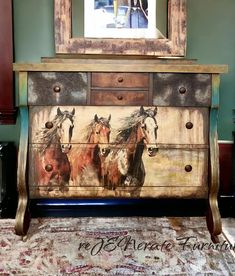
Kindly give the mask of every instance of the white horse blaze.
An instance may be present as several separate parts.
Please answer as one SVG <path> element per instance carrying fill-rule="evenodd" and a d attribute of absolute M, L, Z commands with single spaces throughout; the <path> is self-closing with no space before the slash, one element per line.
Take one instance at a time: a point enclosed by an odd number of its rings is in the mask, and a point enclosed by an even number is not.
<path fill-rule="evenodd" d="M 145 120 L 145 124 L 146 128 L 145 132 L 147 137 L 146 136 L 147 146 L 150 147 L 156 148 L 157 137 L 156 134 L 156 123 L 154 119 L 150 117 L 147 117 Z"/>
<path fill-rule="evenodd" d="M 70 140 L 71 137 L 69 137 L 70 127 L 73 127 L 73 125 L 72 121 L 68 118 L 66 118 L 63 122 L 61 126 L 60 133 L 60 141 L 62 149 L 64 148 L 65 149 L 70 149 L 71 145 L 70 144 L 71 141 Z"/>

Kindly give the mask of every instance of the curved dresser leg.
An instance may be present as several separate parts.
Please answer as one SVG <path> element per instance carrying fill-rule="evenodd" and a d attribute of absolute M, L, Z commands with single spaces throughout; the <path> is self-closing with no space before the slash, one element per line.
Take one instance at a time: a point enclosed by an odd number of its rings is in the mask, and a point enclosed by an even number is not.
<path fill-rule="evenodd" d="M 214 243 L 218 243 L 219 241 L 218 236 L 222 231 L 221 219 L 217 199 L 219 187 L 219 150 L 218 146 L 217 123 L 218 112 L 219 100 L 219 75 L 213 75 L 212 80 L 212 106 L 210 112 L 210 135 L 209 139 L 210 145 L 210 171 L 209 194 L 209 206 L 207 216 L 207 226 L 209 231 L 211 235 L 211 238 Z"/>
<path fill-rule="evenodd" d="M 28 206 L 28 191 L 26 181 L 26 169 L 27 161 L 28 139 L 28 131 L 29 127 L 28 118 L 28 107 L 20 107 L 21 128 L 20 133 L 20 142 L 18 156 L 18 167 L 17 176 L 18 198 L 18 205 L 15 222 L 15 231 L 17 235 L 24 236 L 26 235 L 29 227 L 30 217 Z"/>

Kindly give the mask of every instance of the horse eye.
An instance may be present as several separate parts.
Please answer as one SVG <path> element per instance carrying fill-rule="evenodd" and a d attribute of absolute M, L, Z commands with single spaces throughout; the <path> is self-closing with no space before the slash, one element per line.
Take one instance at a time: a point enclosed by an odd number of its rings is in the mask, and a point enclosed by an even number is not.
<path fill-rule="evenodd" d="M 146 126 L 147 125 L 143 124 L 141 125 L 142 129 L 146 130 Z"/>
<path fill-rule="evenodd" d="M 99 134 L 101 132 L 97 131 L 96 130 L 96 134 Z"/>

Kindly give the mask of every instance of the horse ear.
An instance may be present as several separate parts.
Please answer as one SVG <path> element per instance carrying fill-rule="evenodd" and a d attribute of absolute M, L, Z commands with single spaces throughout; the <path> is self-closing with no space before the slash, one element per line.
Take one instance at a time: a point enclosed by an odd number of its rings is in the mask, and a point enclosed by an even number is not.
<path fill-rule="evenodd" d="M 73 115 L 75 115 L 75 109 L 74 107 L 71 113 Z"/>
<path fill-rule="evenodd" d="M 157 113 L 158 109 L 156 106 L 154 110 L 153 109 L 154 115 L 154 117 Z"/>
<path fill-rule="evenodd" d="M 140 115 L 142 115 L 146 112 L 145 111 L 143 107 L 142 105 L 140 108 Z"/>
<path fill-rule="evenodd" d="M 59 107 L 57 109 L 57 115 L 62 115 L 62 113 Z"/>
<path fill-rule="evenodd" d="M 110 122 L 111 118 L 111 113 L 108 118 L 108 122 Z"/>
<path fill-rule="evenodd" d="M 97 114 L 95 114 L 94 119 L 95 122 L 98 122 L 99 120 Z"/>

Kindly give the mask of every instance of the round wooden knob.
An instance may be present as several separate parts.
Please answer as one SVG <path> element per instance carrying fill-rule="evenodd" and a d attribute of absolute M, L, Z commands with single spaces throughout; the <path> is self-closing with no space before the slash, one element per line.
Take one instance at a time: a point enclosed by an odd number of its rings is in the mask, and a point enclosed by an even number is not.
<path fill-rule="evenodd" d="M 190 165 L 186 165 L 185 168 L 186 173 L 187 172 L 191 172 L 192 170 L 192 166 Z"/>
<path fill-rule="evenodd" d="M 59 93 L 61 91 L 61 87 L 57 85 L 53 87 L 53 91 L 56 93 Z"/>
<path fill-rule="evenodd" d="M 187 122 L 186 125 L 187 130 L 188 129 L 192 129 L 193 127 L 193 123 L 191 122 Z"/>
<path fill-rule="evenodd" d="M 179 88 L 179 93 L 181 94 L 185 94 L 187 90 L 186 89 L 186 88 L 182 86 L 182 87 Z"/>
<path fill-rule="evenodd" d="M 123 96 L 120 95 L 118 96 L 117 97 L 118 100 L 123 100 Z"/>
<path fill-rule="evenodd" d="M 119 83 L 122 83 L 124 81 L 123 77 L 119 77 L 118 80 Z"/>
<path fill-rule="evenodd" d="M 47 123 L 46 121 L 45 127 L 49 129 L 53 128 L 53 123 L 49 121 Z"/>
<path fill-rule="evenodd" d="M 47 164 L 45 167 L 45 169 L 47 172 L 51 172 L 53 170 L 53 166 L 51 164 Z"/>

